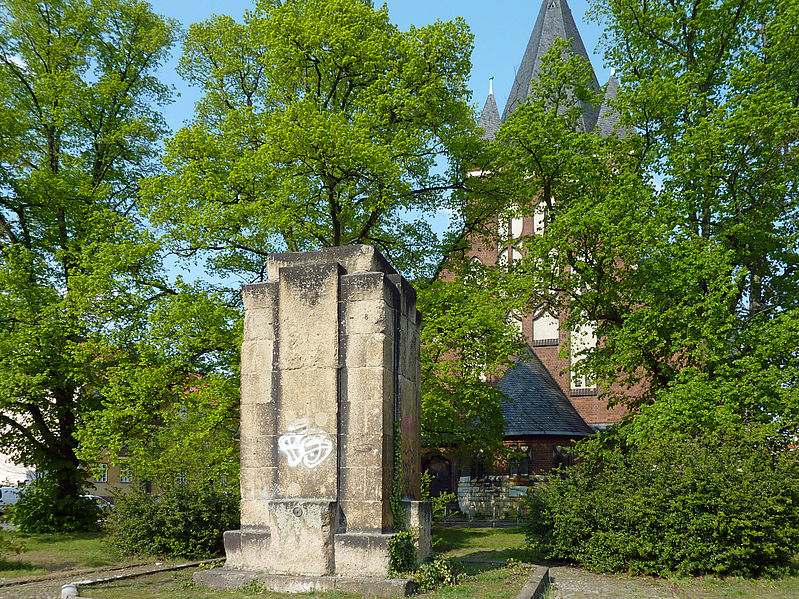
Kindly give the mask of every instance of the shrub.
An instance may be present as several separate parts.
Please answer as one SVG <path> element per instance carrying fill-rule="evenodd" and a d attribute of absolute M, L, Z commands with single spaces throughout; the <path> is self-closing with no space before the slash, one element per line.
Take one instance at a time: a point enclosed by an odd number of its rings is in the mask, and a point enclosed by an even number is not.
<path fill-rule="evenodd" d="M 20 494 L 18 502 L 12 507 L 11 519 L 21 533 L 83 532 L 99 529 L 98 520 L 101 510 L 92 498 L 77 496 L 70 496 L 59 498 L 57 483 L 52 477 L 44 476 L 29 483 Z"/>
<path fill-rule="evenodd" d="M 445 585 L 453 585 L 457 583 L 459 573 L 456 562 L 439 554 L 432 555 L 430 560 L 419 565 L 413 577 L 415 590 L 423 592 L 429 591 Z"/>
<path fill-rule="evenodd" d="M 218 555 L 224 551 L 223 532 L 239 528 L 239 498 L 209 485 L 202 488 L 177 485 L 166 489 L 159 495 L 147 495 L 142 488 L 117 496 L 116 508 L 107 522 L 109 544 L 119 555 L 158 555 L 168 557 L 188 556 L 203 558 Z"/>
<path fill-rule="evenodd" d="M 450 504 L 457 499 L 457 495 L 454 493 L 442 493 L 435 497 L 431 498 L 431 504 L 432 518 L 433 522 L 438 522 L 444 520 L 447 515 L 447 509 Z"/>
<path fill-rule="evenodd" d="M 393 535 L 388 541 L 388 545 L 390 557 L 390 570 L 394 572 L 409 572 L 414 570 L 417 565 L 415 541 L 415 536 L 413 532 L 409 530 L 400 530 Z"/>
<path fill-rule="evenodd" d="M 626 571 L 659 575 L 676 574 L 685 575 L 705 574 L 753 576 L 782 574 L 789 568 L 799 542 L 799 452 L 769 450 L 763 443 L 755 443 L 743 429 L 694 439 L 653 439 L 648 445 L 626 449 L 619 445 L 603 451 L 599 440 L 585 443 L 580 451 L 583 461 L 551 478 L 548 485 L 527 496 L 526 538 L 531 549 L 545 549 L 551 557 L 566 559 L 598 571 Z"/>

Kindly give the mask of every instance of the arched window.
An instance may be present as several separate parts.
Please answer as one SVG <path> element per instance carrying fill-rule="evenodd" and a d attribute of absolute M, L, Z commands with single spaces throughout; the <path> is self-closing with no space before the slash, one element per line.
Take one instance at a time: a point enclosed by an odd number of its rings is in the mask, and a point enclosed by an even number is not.
<path fill-rule="evenodd" d="M 520 216 L 519 218 L 512 218 L 510 225 L 511 237 L 514 239 L 521 237 L 523 228 L 523 220 Z"/>
<path fill-rule="evenodd" d="M 508 257 L 509 251 L 506 247 L 498 253 L 497 260 L 497 265 L 504 267 L 507 267 L 509 262 Z"/>

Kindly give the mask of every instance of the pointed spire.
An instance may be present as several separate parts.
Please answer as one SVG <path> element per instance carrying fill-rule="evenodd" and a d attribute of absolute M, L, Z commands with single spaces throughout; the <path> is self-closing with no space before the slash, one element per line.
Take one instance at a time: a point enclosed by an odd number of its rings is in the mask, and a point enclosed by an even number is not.
<path fill-rule="evenodd" d="M 489 80 L 489 93 L 481 114 L 478 124 L 484 131 L 483 138 L 489 141 L 493 141 L 498 130 L 501 124 L 497 105 L 494 97 L 493 88 L 493 76 Z"/>
<path fill-rule="evenodd" d="M 530 94 L 530 82 L 538 75 L 542 58 L 553 44 L 555 39 L 573 40 L 572 45 L 573 52 L 591 62 L 567 2 L 567 0 L 543 0 L 539 13 L 530 37 L 502 116 L 502 123 L 521 104 L 527 101 Z M 591 131 L 595 126 L 599 110 L 586 104 L 585 109 L 584 124 L 587 131 Z M 595 89 L 600 90 L 595 74 L 593 84 Z"/>
<path fill-rule="evenodd" d="M 600 108 L 595 130 L 604 137 L 614 134 L 614 133 L 620 137 L 625 137 L 631 132 L 625 127 L 620 125 L 618 115 L 612 105 L 617 95 L 619 85 L 618 80 L 615 75 L 615 69 L 613 69 L 610 76 L 604 96 L 603 102 Z"/>

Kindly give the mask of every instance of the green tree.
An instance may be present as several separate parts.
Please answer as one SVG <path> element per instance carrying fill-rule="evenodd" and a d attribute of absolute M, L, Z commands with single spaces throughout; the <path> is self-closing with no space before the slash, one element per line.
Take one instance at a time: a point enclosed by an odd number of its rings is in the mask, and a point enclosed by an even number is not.
<path fill-rule="evenodd" d="M 796 326 L 797 137 L 799 106 L 788 63 L 796 60 L 797 46 L 788 39 L 797 13 L 793 3 L 723 2 L 672 5 L 607 1 L 595 8 L 608 22 L 607 55 L 617 67 L 622 83 L 615 106 L 627 127 L 637 132 L 622 139 L 580 131 L 572 114 L 581 90 L 581 69 L 551 53 L 533 101 L 510 117 L 498 136 L 497 150 L 505 184 L 528 214 L 543 200 L 548 211 L 547 234 L 527 240 L 527 258 L 519 270 L 548 301 L 567 311 L 570 329 L 593 323 L 602 342 L 586 355 L 582 367 L 605 386 L 620 382 L 621 390 L 605 396 L 637 410 L 657 399 L 671 399 L 650 409 L 691 420 L 690 411 L 665 408 L 678 398 L 703 397 L 713 402 L 703 414 L 725 405 L 738 421 L 766 423 L 776 429 L 795 429 L 797 405 L 795 384 L 796 358 L 793 345 L 778 347 L 767 340 L 790 337 Z M 576 91 L 571 94 L 558 93 L 564 84 Z M 751 367 L 764 376 L 747 376 Z"/>
<path fill-rule="evenodd" d="M 426 447 L 443 449 L 447 454 L 469 459 L 479 454 L 488 465 L 495 457 L 503 455 L 504 419 L 500 402 L 505 396 L 492 384 L 513 364 L 513 357 L 521 352 L 524 346 L 519 328 L 514 326 L 512 314 L 521 314 L 528 308 L 529 296 L 524 289 L 515 288 L 519 280 L 504 271 L 453 258 L 448 261 L 446 275 L 430 283 L 419 283 L 418 307 L 424 317 L 421 335 L 422 442 Z"/>
<path fill-rule="evenodd" d="M 798 432 L 799 316 L 796 290 L 799 99 L 793 67 L 799 57 L 795 38 L 796 2 L 638 2 L 603 0 L 594 9 L 607 25 L 607 56 L 617 67 L 622 83 L 615 106 L 629 135 L 621 138 L 580 131 L 572 114 L 583 85 L 582 69 L 563 46 L 548 54 L 533 100 L 509 118 L 497 136 L 496 179 L 518 198 L 518 210 L 529 213 L 543 202 L 548 213 L 545 234 L 526 241 L 527 256 L 516 271 L 546 301 L 565 311 L 569 329 L 592 324 L 601 342 L 586 354 L 580 367 L 608 389 L 604 398 L 628 405 L 631 415 L 617 429 L 577 445 L 582 461 L 530 502 L 549 529 L 531 523 L 531 539 L 556 555 L 597 569 L 750 575 L 786 572 L 796 544 L 795 484 L 796 455 L 786 449 Z"/>
<path fill-rule="evenodd" d="M 204 91 L 193 120 L 166 143 L 165 172 L 143 183 L 149 214 L 155 223 L 168 229 L 173 249 L 186 258 L 207 255 L 215 272 L 255 280 L 264 279 L 267 254 L 278 251 L 305 251 L 327 246 L 365 243 L 377 246 L 405 276 L 419 277 L 419 303 L 424 313 L 424 428 L 430 444 L 458 440 L 467 448 L 498 446 L 503 432 L 497 393 L 481 381 L 507 363 L 513 336 L 506 319 L 510 296 L 499 302 L 485 287 L 467 286 L 479 294 L 467 300 L 467 288 L 456 282 L 427 284 L 443 270 L 445 248 L 462 247 L 470 232 L 480 230 L 485 212 L 465 213 L 467 188 L 475 183 L 465 176 L 482 149 L 466 91 L 472 37 L 462 19 L 401 31 L 390 23 L 386 7 L 377 10 L 362 0 L 290 0 L 282 3 L 262 1 L 239 23 L 225 16 L 189 27 L 180 68 L 183 76 Z M 443 207 L 458 214 L 452 233 L 439 241 L 430 230 L 429 217 Z M 470 333 L 456 319 L 468 312 L 481 333 Z M 486 339 L 498 343 L 487 352 Z"/>
<path fill-rule="evenodd" d="M 188 257 L 212 249 L 211 265 L 221 273 L 264 279 L 266 255 L 276 251 L 301 251 L 354 243 L 375 244 L 403 273 L 421 273 L 439 258 L 427 218 L 450 200 L 448 194 L 462 186 L 464 150 L 476 144 L 467 87 L 472 37 L 462 19 L 402 31 L 390 23 L 386 7 L 377 10 L 362 0 L 260 0 L 240 23 L 222 15 L 189 27 L 179 70 L 186 80 L 204 90 L 193 120 L 166 143 L 165 172 L 146 181 L 144 188 L 152 221 L 172 231 L 175 249 Z"/>
<path fill-rule="evenodd" d="M 3 0 L 0 9 L 0 213 L 0 444 L 19 461 L 48 472 L 56 484 L 54 520 L 68 522 L 87 473 L 78 463 L 76 431 L 88 413 L 100 407 L 106 367 L 127 359 L 124 349 L 136 340 L 149 305 L 168 292 L 159 274 L 158 245 L 136 213 L 137 179 L 153 171 L 157 141 L 166 128 L 155 106 L 168 100 L 168 89 L 154 78 L 153 71 L 164 61 L 175 36 L 175 25 L 154 14 L 146 3 L 130 0 Z"/>
<path fill-rule="evenodd" d="M 126 467 L 137 483 L 152 483 L 163 489 L 179 483 L 200 493 L 212 486 L 219 490 L 237 492 L 239 404 L 238 368 L 241 334 L 238 308 L 228 305 L 223 295 L 205 288 L 193 288 L 178 284 L 174 291 L 150 308 L 138 340 L 125 348 L 127 358 L 103 364 L 102 409 L 87 414 L 78 435 L 80 442 L 79 457 L 88 462 L 106 461 Z"/>

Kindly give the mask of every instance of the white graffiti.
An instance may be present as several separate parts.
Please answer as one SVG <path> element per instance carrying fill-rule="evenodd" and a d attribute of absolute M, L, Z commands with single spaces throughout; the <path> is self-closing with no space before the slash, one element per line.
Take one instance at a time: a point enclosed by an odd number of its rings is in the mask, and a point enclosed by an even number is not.
<path fill-rule="evenodd" d="M 290 467 L 295 467 L 301 463 L 308 468 L 314 468 L 324 461 L 331 453 L 333 444 L 326 432 L 320 429 L 308 428 L 308 420 L 302 419 L 297 421 L 288 428 L 288 432 L 278 437 L 278 449 L 286 455 Z"/>

